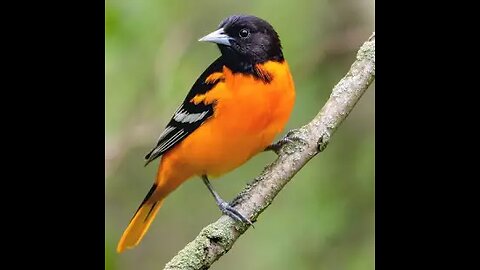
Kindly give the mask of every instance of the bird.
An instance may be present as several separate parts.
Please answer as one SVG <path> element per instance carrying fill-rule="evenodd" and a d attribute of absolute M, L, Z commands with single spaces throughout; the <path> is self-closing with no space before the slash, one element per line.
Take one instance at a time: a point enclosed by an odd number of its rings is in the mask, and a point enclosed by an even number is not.
<path fill-rule="evenodd" d="M 258 153 L 273 149 L 283 141 L 274 142 L 275 137 L 283 131 L 292 113 L 295 101 L 295 85 L 289 66 L 284 57 L 279 36 L 270 23 L 256 16 L 243 14 L 230 16 L 222 20 L 216 30 L 198 40 L 202 42 L 209 42 L 217 45 L 221 54 L 196 80 L 180 106 L 176 110 L 152 149 L 145 157 L 145 166 L 160 157 L 157 174 L 153 185 L 133 216 L 118 243 L 117 253 L 136 247 L 145 235 L 167 196 L 188 179 L 198 177 L 202 179 L 222 213 L 228 215 L 237 222 L 253 226 L 252 222 L 219 196 L 208 179 L 217 179 L 245 163 Z"/>

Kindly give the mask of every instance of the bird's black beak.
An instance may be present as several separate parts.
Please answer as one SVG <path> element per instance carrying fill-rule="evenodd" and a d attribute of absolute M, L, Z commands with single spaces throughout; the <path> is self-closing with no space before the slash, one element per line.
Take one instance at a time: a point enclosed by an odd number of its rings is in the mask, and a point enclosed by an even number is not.
<path fill-rule="evenodd" d="M 199 39 L 198 41 L 210 42 L 225 45 L 230 46 L 231 44 L 230 42 L 231 38 L 225 33 L 223 28 L 221 28 Z"/>

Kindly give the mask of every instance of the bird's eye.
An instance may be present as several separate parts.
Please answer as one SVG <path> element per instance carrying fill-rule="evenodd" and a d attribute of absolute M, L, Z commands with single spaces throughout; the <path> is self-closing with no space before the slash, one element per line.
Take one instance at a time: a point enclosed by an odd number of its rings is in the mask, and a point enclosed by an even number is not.
<path fill-rule="evenodd" d="M 249 36 L 250 32 L 248 29 L 244 28 L 245 29 L 241 29 L 239 32 L 239 36 L 242 38 L 247 38 Z"/>

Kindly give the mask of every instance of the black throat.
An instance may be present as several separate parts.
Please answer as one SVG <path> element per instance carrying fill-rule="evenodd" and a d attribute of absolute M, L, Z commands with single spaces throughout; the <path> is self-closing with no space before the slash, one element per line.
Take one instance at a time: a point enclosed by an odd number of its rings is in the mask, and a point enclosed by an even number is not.
<path fill-rule="evenodd" d="M 259 70 L 255 65 L 265 63 L 269 61 L 273 61 L 283 63 L 284 61 L 283 53 L 280 51 L 276 52 L 268 57 L 255 56 L 247 57 L 240 55 L 236 52 L 229 46 L 219 45 L 219 48 L 222 54 L 221 58 L 222 58 L 224 65 L 228 67 L 234 73 L 239 73 L 252 75 L 255 79 L 259 79 L 265 83 L 270 83 L 273 78 L 272 75 L 264 71 Z"/>

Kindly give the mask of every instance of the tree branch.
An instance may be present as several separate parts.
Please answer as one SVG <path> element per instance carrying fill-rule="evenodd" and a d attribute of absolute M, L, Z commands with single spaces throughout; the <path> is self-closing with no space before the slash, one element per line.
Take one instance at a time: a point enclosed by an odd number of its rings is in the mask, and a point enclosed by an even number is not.
<path fill-rule="evenodd" d="M 279 149 L 277 159 L 265 168 L 263 172 L 257 177 L 233 200 L 232 205 L 241 213 L 255 222 L 258 215 L 268 207 L 279 192 L 300 169 L 312 158 L 327 147 L 332 135 L 351 111 L 357 102 L 375 78 L 375 33 L 367 40 L 358 51 L 356 60 L 347 74 L 333 89 L 329 99 L 322 109 L 312 121 L 301 128 L 291 131 L 287 135 L 291 140 Z M 231 249 L 235 241 L 250 227 L 236 222 L 229 217 L 223 215 L 215 222 L 205 227 L 194 240 L 185 246 L 171 261 L 167 263 L 164 269 L 207 269 L 217 260 Z"/>

